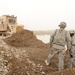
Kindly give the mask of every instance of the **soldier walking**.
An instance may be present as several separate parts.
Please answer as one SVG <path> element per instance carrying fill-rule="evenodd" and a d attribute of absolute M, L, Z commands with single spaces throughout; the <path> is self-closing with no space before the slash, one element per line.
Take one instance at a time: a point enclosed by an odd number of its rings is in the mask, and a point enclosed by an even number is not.
<path fill-rule="evenodd" d="M 58 52 L 59 56 L 59 66 L 58 64 L 59 71 L 63 70 L 64 68 L 64 54 L 65 50 L 64 52 L 66 43 L 67 45 L 67 49 L 69 50 L 71 46 L 71 39 L 68 31 L 64 30 L 66 26 L 66 23 L 64 22 L 60 22 L 59 28 L 60 26 L 60 28 L 55 30 L 54 34 L 51 36 L 50 41 L 50 46 L 52 46 L 51 49 L 51 51 L 49 55 L 47 60 L 45 60 L 46 65 L 50 65 L 50 63 L 55 54 L 57 54 Z"/>

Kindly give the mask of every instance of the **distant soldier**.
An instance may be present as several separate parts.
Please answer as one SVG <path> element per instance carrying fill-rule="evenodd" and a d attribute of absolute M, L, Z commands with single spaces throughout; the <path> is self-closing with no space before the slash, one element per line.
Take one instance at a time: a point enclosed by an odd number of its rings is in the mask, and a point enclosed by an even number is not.
<path fill-rule="evenodd" d="M 64 58 L 65 46 L 67 43 L 67 49 L 69 50 L 71 46 L 71 39 L 68 31 L 64 30 L 66 26 L 66 23 L 65 22 L 61 22 L 59 26 L 60 28 L 61 29 L 56 29 L 56 30 L 52 36 L 51 35 L 50 42 L 50 46 L 52 46 L 51 49 L 51 51 L 49 55 L 47 60 L 45 60 L 46 65 L 49 65 L 51 61 L 54 56 L 54 55 L 58 53 L 59 55 L 59 66 L 58 64 L 59 71 L 63 70 L 64 68 Z"/>
<path fill-rule="evenodd" d="M 68 33 L 70 33 L 71 41 L 71 48 L 68 52 L 68 67 L 71 68 L 74 66 L 75 66 L 75 31 L 73 30 L 72 30 Z"/>

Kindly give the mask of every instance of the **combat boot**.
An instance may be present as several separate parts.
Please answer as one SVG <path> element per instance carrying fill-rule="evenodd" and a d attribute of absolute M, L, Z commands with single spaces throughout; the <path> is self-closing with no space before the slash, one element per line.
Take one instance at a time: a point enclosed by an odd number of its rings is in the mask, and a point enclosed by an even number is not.
<path fill-rule="evenodd" d="M 45 60 L 45 63 L 48 67 L 49 65 L 49 64 L 47 60 Z"/>

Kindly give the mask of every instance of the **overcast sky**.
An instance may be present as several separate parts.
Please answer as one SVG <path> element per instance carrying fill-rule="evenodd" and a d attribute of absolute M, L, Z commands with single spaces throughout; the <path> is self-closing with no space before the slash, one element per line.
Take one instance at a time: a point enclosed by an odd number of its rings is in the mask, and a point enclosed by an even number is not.
<path fill-rule="evenodd" d="M 12 15 L 13 15 L 17 16 L 18 22 L 19 24 L 23 24 L 25 27 L 25 29 L 34 30 L 50 30 L 58 28 L 58 26 L 61 21 L 65 21 L 67 24 L 67 28 L 65 29 L 75 29 L 75 0 L 0 0 L 0 16 L 5 15 L 9 15 L 7 14 Z"/>

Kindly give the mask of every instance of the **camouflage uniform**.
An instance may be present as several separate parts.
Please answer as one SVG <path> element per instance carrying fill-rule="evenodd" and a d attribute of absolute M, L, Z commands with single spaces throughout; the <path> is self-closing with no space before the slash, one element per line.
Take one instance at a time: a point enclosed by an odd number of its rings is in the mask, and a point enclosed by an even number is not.
<path fill-rule="evenodd" d="M 59 26 L 60 26 L 60 29 L 57 29 L 51 37 L 50 40 L 50 47 L 52 45 L 51 51 L 48 57 L 47 62 L 50 63 L 52 58 L 54 57 L 54 55 L 58 53 L 59 55 L 59 66 L 58 64 L 59 71 L 64 69 L 64 54 L 65 50 L 64 52 L 65 48 L 66 43 L 67 44 L 67 48 L 70 49 L 71 45 L 71 39 L 69 33 L 65 30 L 63 29 L 66 27 L 66 23 L 65 22 L 61 22 Z"/>
<path fill-rule="evenodd" d="M 68 67 L 71 68 L 72 68 L 74 64 L 75 67 L 75 31 L 73 30 L 71 31 L 70 31 L 71 43 L 71 48 L 68 52 Z"/>

